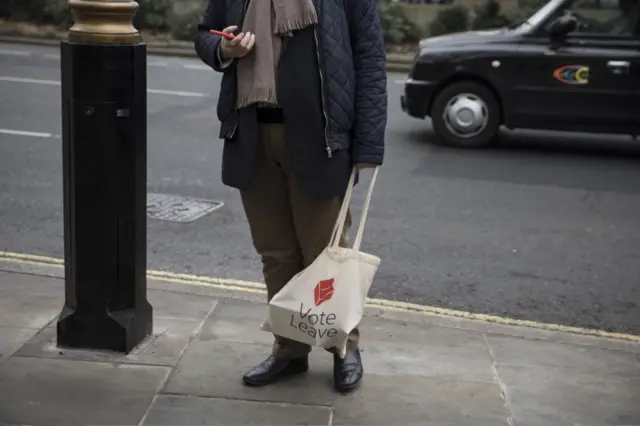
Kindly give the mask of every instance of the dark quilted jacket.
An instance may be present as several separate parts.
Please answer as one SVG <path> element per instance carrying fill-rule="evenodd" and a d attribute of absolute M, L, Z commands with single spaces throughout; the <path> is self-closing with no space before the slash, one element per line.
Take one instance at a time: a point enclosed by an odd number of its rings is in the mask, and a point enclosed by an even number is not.
<path fill-rule="evenodd" d="M 386 57 L 380 21 L 374 0 L 313 0 L 319 15 L 319 23 L 315 32 L 317 40 L 322 83 L 323 106 L 326 117 L 326 143 L 332 152 L 343 149 L 350 149 L 353 163 L 382 164 L 384 152 L 384 136 L 387 119 L 387 94 Z M 247 0 L 210 0 L 209 4 L 195 40 L 196 51 L 202 60 L 216 70 L 221 71 L 216 54 L 221 37 L 209 33 L 208 29 L 222 29 L 230 25 L 242 25 Z M 237 127 L 238 116 L 235 107 L 236 77 L 232 66 L 224 71 L 217 112 L 221 125 L 220 137 L 226 139 L 233 138 Z"/>

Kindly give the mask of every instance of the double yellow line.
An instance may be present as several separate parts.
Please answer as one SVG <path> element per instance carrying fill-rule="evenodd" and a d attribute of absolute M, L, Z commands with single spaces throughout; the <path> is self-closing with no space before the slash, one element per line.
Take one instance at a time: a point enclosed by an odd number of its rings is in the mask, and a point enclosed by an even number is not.
<path fill-rule="evenodd" d="M 435 307 L 410 303 L 374 298 L 367 298 L 367 306 L 384 310 L 416 313 L 428 316 L 433 316 L 447 318 L 459 318 L 479 322 L 531 328 L 542 330 L 557 331 L 640 343 L 640 335 L 610 332 L 602 330 L 574 327 L 556 324 L 514 319 L 510 318 Z M 146 276 L 150 279 L 171 283 L 204 287 L 224 290 L 266 294 L 266 289 L 263 283 L 223 278 L 211 277 L 152 270 L 148 270 Z M 0 251 L 0 262 L 35 266 L 64 268 L 64 259 L 27 254 Z"/>

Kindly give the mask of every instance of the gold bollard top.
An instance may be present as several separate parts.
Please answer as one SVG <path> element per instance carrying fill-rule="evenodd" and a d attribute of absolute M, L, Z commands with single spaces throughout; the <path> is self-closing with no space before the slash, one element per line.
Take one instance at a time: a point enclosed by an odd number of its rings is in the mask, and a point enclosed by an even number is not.
<path fill-rule="evenodd" d="M 133 19 L 138 8 L 138 4 L 131 0 L 69 0 L 69 6 L 73 14 L 75 23 L 69 30 L 68 35 L 69 41 L 75 43 L 110 45 L 133 45 L 141 42 L 141 35 L 133 25 Z"/>

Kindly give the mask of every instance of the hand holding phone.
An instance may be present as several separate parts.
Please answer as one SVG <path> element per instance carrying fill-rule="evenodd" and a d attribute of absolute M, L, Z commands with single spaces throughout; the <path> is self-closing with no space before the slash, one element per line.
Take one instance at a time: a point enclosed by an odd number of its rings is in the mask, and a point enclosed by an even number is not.
<path fill-rule="evenodd" d="M 213 30 L 210 30 L 210 33 L 223 37 L 229 40 L 233 40 L 235 37 L 235 35 L 231 33 L 215 30 L 211 29 Z"/>
<path fill-rule="evenodd" d="M 220 44 L 220 52 L 222 59 L 227 60 L 225 59 L 241 58 L 245 56 L 253 49 L 255 42 L 255 35 L 249 32 L 236 35 L 233 34 L 233 31 L 237 30 L 238 26 L 229 26 L 220 31 L 210 29 L 211 33 L 216 34 L 222 37 Z"/>

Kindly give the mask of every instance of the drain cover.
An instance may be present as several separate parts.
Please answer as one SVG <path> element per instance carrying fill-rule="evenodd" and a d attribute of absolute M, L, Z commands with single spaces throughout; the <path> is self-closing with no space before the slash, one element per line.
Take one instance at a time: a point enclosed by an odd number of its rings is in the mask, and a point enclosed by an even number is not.
<path fill-rule="evenodd" d="M 211 212 L 223 206 L 223 202 L 166 194 L 147 193 L 147 216 L 152 219 L 186 223 L 194 221 Z"/>

